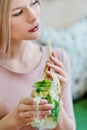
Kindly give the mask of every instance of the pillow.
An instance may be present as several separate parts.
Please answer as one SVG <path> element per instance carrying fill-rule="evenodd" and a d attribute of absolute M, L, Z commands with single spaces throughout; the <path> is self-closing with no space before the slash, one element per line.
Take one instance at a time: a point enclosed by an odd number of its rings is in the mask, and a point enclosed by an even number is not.
<path fill-rule="evenodd" d="M 85 18 L 80 21 L 69 27 L 57 30 L 52 28 L 48 29 L 43 29 L 41 38 L 39 39 L 40 43 L 46 45 L 48 43 L 48 39 L 50 38 L 52 46 L 56 46 L 61 47 L 68 53 L 70 60 L 71 65 L 72 79 L 72 92 L 73 100 L 74 100 L 78 99 L 83 96 L 86 91 L 87 93 L 87 80 L 86 82 L 87 78 L 87 18 Z"/>

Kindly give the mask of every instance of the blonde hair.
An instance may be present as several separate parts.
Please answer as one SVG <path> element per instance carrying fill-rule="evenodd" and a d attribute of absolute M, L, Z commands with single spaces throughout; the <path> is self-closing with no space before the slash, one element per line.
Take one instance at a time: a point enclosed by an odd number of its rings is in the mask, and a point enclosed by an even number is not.
<path fill-rule="evenodd" d="M 8 54 L 10 50 L 10 33 L 11 35 L 10 30 L 10 8 L 11 0 L 0 0 L 0 55 L 4 56 L 2 55 L 7 54 Z"/>

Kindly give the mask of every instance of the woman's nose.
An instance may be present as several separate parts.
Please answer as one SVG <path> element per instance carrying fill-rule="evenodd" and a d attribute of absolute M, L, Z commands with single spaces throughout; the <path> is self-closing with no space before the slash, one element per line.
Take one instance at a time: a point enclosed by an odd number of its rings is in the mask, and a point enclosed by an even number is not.
<path fill-rule="evenodd" d="M 30 22 L 31 23 L 36 21 L 37 19 L 37 14 L 35 10 L 31 8 L 29 8 L 28 11 L 28 22 Z"/>

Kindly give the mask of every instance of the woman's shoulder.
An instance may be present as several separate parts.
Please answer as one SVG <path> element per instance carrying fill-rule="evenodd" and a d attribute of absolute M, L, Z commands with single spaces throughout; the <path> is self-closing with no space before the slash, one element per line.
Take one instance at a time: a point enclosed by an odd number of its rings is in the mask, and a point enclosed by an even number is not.
<path fill-rule="evenodd" d="M 65 50 L 62 48 L 54 46 L 52 46 L 52 51 L 56 51 L 58 54 L 62 55 L 64 52 L 65 54 Z M 46 45 L 41 45 L 42 48 L 48 51 L 49 49 L 50 48 Z"/>
<path fill-rule="evenodd" d="M 63 52 L 65 52 L 63 48 L 56 47 L 52 46 L 51 48 L 53 52 L 54 50 L 57 54 L 62 55 Z M 49 47 L 46 45 L 41 45 L 42 49 L 46 51 L 47 52 L 49 52 Z"/>
<path fill-rule="evenodd" d="M 51 50 L 52 48 L 52 51 L 54 51 L 57 57 L 64 65 L 67 70 L 68 66 L 70 66 L 70 62 L 69 57 L 67 53 L 63 48 L 58 47 L 54 46 L 56 47 L 52 46 Z M 49 51 L 49 47 L 47 45 L 45 46 L 42 45 L 43 51 L 44 51 L 44 55 L 47 55 L 49 57 L 50 52 Z"/>
<path fill-rule="evenodd" d="M 68 62 L 69 60 L 68 54 L 67 53 L 63 48 L 57 47 L 52 47 L 52 49 L 55 53 L 59 60 L 63 62 Z"/>
<path fill-rule="evenodd" d="M 65 68 L 69 73 L 70 71 L 70 61 L 69 57 L 67 53 L 63 48 L 53 47 L 53 50 L 58 58 L 63 64 Z"/>
<path fill-rule="evenodd" d="M 52 52 L 53 50 L 56 54 L 56 56 L 57 56 L 59 60 L 64 62 L 69 60 L 69 58 L 67 52 L 62 48 L 58 47 L 54 46 L 56 47 L 52 46 L 51 50 L 52 48 Z M 47 45 L 45 46 L 42 45 L 42 47 L 45 52 L 46 55 L 48 53 L 49 55 L 49 47 Z"/>
<path fill-rule="evenodd" d="M 65 50 L 62 48 L 58 47 L 54 46 L 56 47 L 52 47 L 55 52 L 61 56 L 65 56 L 67 54 Z"/>

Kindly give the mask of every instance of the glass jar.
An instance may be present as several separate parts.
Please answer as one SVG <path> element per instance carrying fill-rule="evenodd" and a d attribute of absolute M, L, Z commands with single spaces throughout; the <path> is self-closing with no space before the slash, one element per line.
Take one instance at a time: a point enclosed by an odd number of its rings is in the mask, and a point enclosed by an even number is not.
<path fill-rule="evenodd" d="M 39 115 L 35 115 L 37 116 L 34 122 L 31 123 L 32 126 L 37 128 L 44 129 L 52 129 L 56 127 L 58 123 L 59 106 L 59 102 L 58 87 L 58 83 L 53 81 L 47 80 L 42 80 L 44 81 L 36 82 L 35 85 L 35 89 L 32 95 L 32 97 L 33 97 L 37 100 L 37 104 L 38 106 L 38 102 L 41 98 L 43 99 L 47 99 L 49 104 L 50 102 L 53 106 L 52 111 L 51 109 L 51 114 L 44 119 L 42 119 L 40 120 L 38 116 Z M 37 106 L 36 107 L 37 109 Z"/>

